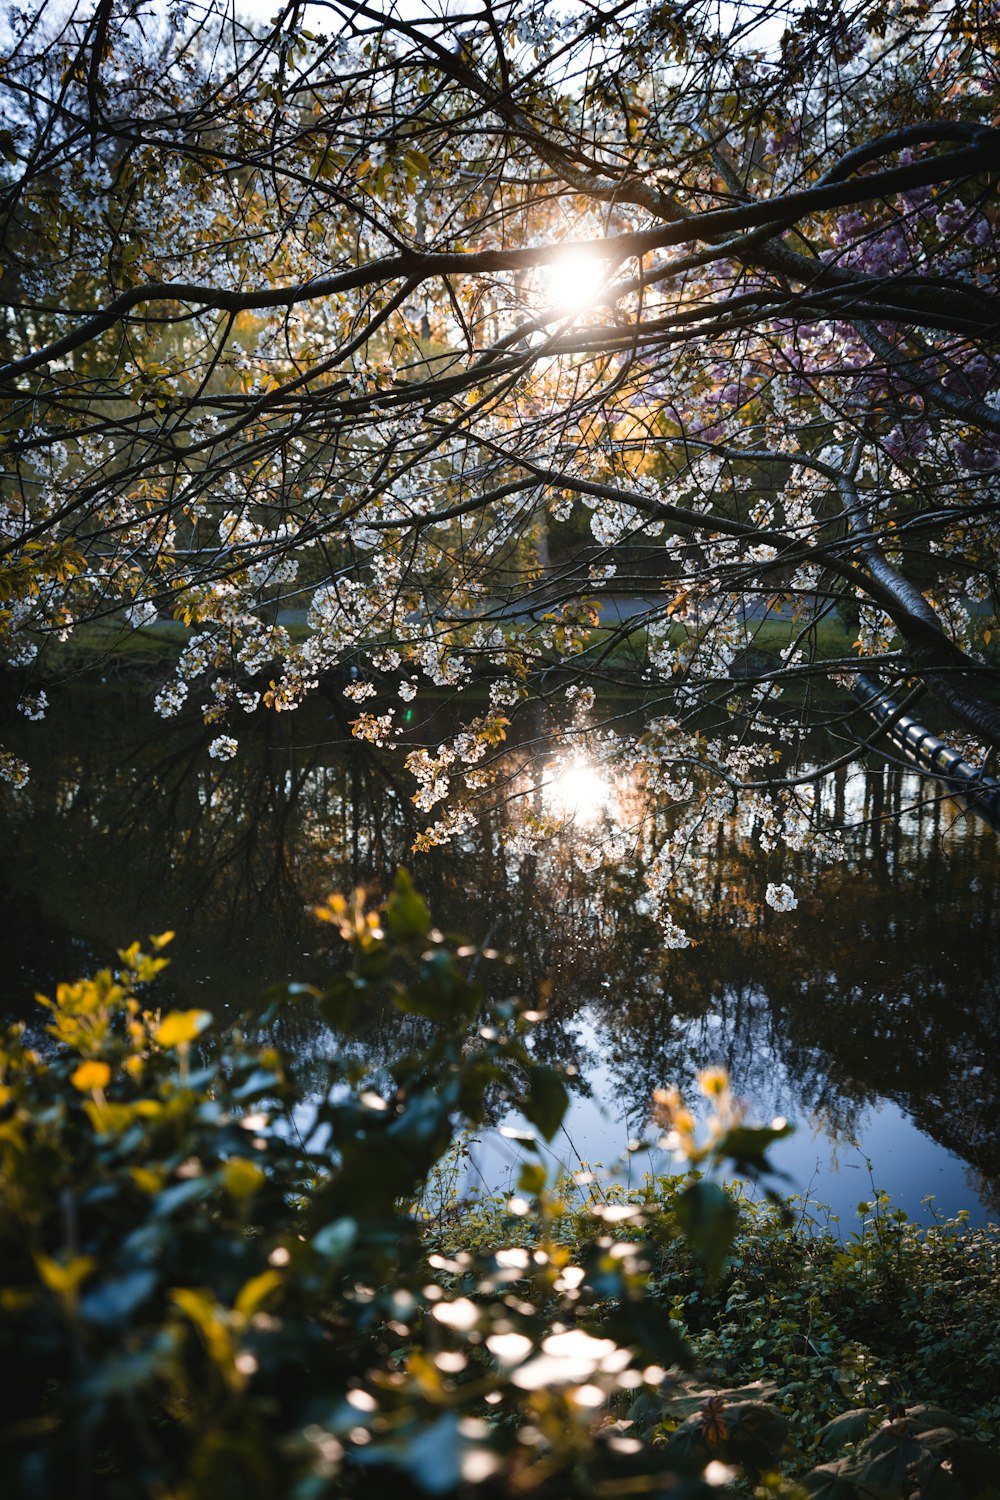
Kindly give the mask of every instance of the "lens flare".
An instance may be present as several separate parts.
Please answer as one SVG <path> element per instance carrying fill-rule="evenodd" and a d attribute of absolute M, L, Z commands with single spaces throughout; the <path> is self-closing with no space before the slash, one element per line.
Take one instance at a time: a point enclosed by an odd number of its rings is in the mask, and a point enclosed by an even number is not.
<path fill-rule="evenodd" d="M 553 308 L 560 314 L 582 313 L 592 306 L 604 288 L 608 275 L 608 266 L 606 261 L 584 250 L 566 251 L 559 259 L 543 269 L 543 280 L 546 294 L 551 300 Z"/>
<path fill-rule="evenodd" d="M 550 767 L 543 794 L 547 809 L 553 816 L 584 826 L 594 823 L 608 808 L 611 790 L 609 781 L 602 772 L 586 761 L 575 760 Z"/>

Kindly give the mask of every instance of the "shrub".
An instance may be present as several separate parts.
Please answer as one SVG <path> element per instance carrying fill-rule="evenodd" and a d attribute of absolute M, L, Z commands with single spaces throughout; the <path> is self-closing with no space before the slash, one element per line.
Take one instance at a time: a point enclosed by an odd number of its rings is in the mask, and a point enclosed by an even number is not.
<path fill-rule="evenodd" d="M 0 1056 L 0 1355 L 13 1375 L 0 1421 L 0 1492 L 17 1496 L 240 1500 L 412 1494 L 565 1497 L 662 1492 L 693 1496 L 775 1471 L 792 1425 L 768 1386 L 702 1392 L 691 1372 L 703 1332 L 684 1330 L 668 1268 L 698 1276 L 707 1296 L 733 1295 L 738 1205 L 713 1177 L 725 1161 L 766 1182 L 766 1149 L 780 1129 L 751 1130 L 729 1108 L 724 1077 L 705 1078 L 717 1106 L 714 1135 L 698 1145 L 684 1104 L 671 1092 L 658 1098 L 660 1121 L 687 1150 L 692 1170 L 636 1199 L 565 1203 L 548 1186 L 538 1143 L 557 1132 L 568 1099 L 561 1076 L 533 1058 L 529 1037 L 537 1015 L 521 1000 L 489 1001 L 480 976 L 499 956 L 449 941 L 432 928 L 425 905 L 402 874 L 383 912 L 334 896 L 321 912 L 351 943 L 351 966 L 321 993 L 290 986 L 244 1028 L 213 1036 L 205 1011 L 156 1012 L 145 999 L 170 935 L 121 952 L 119 969 L 56 990 L 45 1045 L 31 1047 L 25 1026 L 9 1029 Z M 454 1221 L 427 1222 L 426 1185 L 465 1130 L 510 1104 L 529 1122 L 518 1198 L 490 1206 L 491 1243 Z M 423 1041 L 376 1080 L 348 1050 L 332 1048 L 321 1087 L 298 1078 L 295 1062 L 270 1042 L 284 1013 L 310 999 L 335 1029 L 352 1028 L 376 999 L 423 1021 Z M 944 1475 L 956 1451 L 943 1439 L 911 1458 Z"/>

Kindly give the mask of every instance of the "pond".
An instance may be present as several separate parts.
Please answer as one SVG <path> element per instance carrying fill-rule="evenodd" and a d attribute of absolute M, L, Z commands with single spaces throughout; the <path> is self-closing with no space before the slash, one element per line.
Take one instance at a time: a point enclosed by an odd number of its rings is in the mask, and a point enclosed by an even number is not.
<path fill-rule="evenodd" d="M 385 889 L 398 862 L 408 863 L 440 926 L 510 951 L 522 987 L 550 986 L 546 1016 L 535 1041 L 541 1055 L 573 1067 L 579 1092 L 554 1150 L 566 1166 L 611 1164 L 643 1129 L 652 1089 L 674 1083 L 693 1095 L 698 1068 L 723 1063 L 754 1118 L 784 1115 L 798 1128 L 777 1153 L 793 1192 L 812 1194 L 848 1221 L 860 1200 L 883 1188 L 914 1218 L 966 1209 L 978 1221 L 1000 1210 L 1000 1113 L 997 835 L 914 774 L 880 762 L 841 774 L 815 818 L 845 827 L 845 858 L 832 864 L 810 848 L 764 852 L 753 822 L 737 817 L 689 846 L 676 903 L 691 945 L 668 949 L 647 909 L 643 867 L 660 810 L 577 755 L 560 767 L 512 750 L 508 780 L 452 845 L 413 856 L 412 778 L 372 748 L 351 741 L 326 704 L 254 722 L 237 759 L 224 767 L 206 754 L 211 732 L 197 722 L 162 725 L 150 716 L 147 693 L 113 685 L 66 690 L 54 715 L 10 744 L 33 764 L 28 787 L 3 789 L 0 807 L 6 850 L 0 891 L 6 1016 L 32 1014 L 32 994 L 112 959 L 119 945 L 171 927 L 177 931 L 163 999 L 220 1013 L 244 1009 L 274 981 L 321 981 L 339 959 L 308 907 L 336 888 Z M 532 850 L 502 844 L 512 793 L 526 788 L 556 827 Z M 507 1149 L 492 1137 L 473 1148 L 471 1176 L 495 1188 L 512 1175 Z M 305 1013 L 294 1044 L 306 1058 L 331 1040 Z M 763 900 L 766 884 L 787 881 L 799 897 L 795 910 L 775 911 Z M 376 1066 L 393 1043 L 387 1034 L 371 1045 Z M 635 1155 L 622 1170 L 641 1178 L 648 1159 Z M 615 858 L 597 857 L 603 840 Z"/>

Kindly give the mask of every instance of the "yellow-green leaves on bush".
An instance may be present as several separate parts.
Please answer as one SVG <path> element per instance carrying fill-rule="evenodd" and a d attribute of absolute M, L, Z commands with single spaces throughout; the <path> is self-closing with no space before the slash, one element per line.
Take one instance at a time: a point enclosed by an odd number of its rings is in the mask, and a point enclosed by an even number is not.
<path fill-rule="evenodd" d="M 75 1088 L 84 1093 L 99 1090 L 105 1089 L 110 1081 L 111 1069 L 107 1063 L 99 1060 L 89 1060 L 80 1064 L 71 1076 L 70 1081 Z"/>
<path fill-rule="evenodd" d="M 265 1173 L 256 1163 L 244 1158 L 231 1158 L 223 1167 L 223 1181 L 226 1191 L 237 1200 L 249 1198 L 259 1191 L 265 1180 Z"/>
<path fill-rule="evenodd" d="M 238 1316 L 248 1320 L 258 1312 L 282 1283 L 283 1277 L 277 1269 L 270 1269 L 253 1277 L 245 1283 L 238 1294 L 233 1308 Z"/>
<path fill-rule="evenodd" d="M 47 1288 L 68 1305 L 75 1303 L 80 1285 L 95 1270 L 95 1259 L 90 1256 L 75 1256 L 65 1261 L 59 1260 L 39 1252 L 33 1259 L 39 1276 Z"/>
<path fill-rule="evenodd" d="M 170 962 L 164 958 L 155 958 L 143 952 L 139 943 L 135 942 L 126 949 L 119 950 L 119 957 L 128 971 L 131 982 L 135 984 L 143 984 L 151 982 Z M 152 937 L 150 941 L 156 950 L 160 950 L 172 940 L 173 932 L 167 932 L 157 937 Z"/>
<path fill-rule="evenodd" d="M 189 1045 L 212 1021 L 211 1013 L 196 1009 L 186 1011 L 171 1011 L 158 1025 L 154 1033 L 154 1039 L 159 1046 L 166 1050 Z"/>

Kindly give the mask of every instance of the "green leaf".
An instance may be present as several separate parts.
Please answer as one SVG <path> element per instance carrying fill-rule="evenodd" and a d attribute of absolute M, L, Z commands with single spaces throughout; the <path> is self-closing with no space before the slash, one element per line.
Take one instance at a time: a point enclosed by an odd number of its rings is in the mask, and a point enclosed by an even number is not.
<path fill-rule="evenodd" d="M 863 1493 L 859 1485 L 860 1468 L 854 1460 L 841 1460 L 835 1463 L 820 1466 L 809 1473 L 801 1480 L 802 1487 L 813 1500 L 859 1500 Z"/>
<path fill-rule="evenodd" d="M 156 1287 L 157 1278 L 154 1272 L 148 1269 L 138 1269 L 115 1279 L 109 1280 L 92 1289 L 81 1299 L 79 1311 L 84 1320 L 103 1327 L 125 1322 L 135 1310 L 146 1301 Z"/>
<path fill-rule="evenodd" d="M 907 1420 L 915 1426 L 918 1432 L 923 1433 L 931 1429 L 948 1428 L 957 1433 L 962 1431 L 962 1422 L 958 1416 L 935 1404 L 929 1403 L 918 1403 L 913 1405 L 907 1405 L 906 1412 Z"/>
<path fill-rule="evenodd" d="M 350 975 L 342 975 L 334 979 L 320 997 L 320 1010 L 325 1020 L 336 1030 L 350 1030 L 354 1024 L 359 1009 L 366 999 L 367 986 Z"/>
<path fill-rule="evenodd" d="M 461 1436 L 461 1420 L 458 1414 L 449 1412 L 440 1417 L 432 1426 L 426 1428 L 408 1443 L 404 1456 L 405 1470 L 412 1475 L 421 1488 L 433 1495 L 457 1489 L 462 1481 L 462 1456 L 465 1445 Z"/>
<path fill-rule="evenodd" d="M 523 1112 L 528 1120 L 535 1125 L 547 1141 L 551 1140 L 561 1125 L 569 1103 L 568 1095 L 561 1076 L 549 1065 L 534 1065 L 529 1068 L 527 1097 L 522 1106 Z"/>
<path fill-rule="evenodd" d="M 297 982 L 275 984 L 267 987 L 263 992 L 262 999 L 267 1002 L 281 1001 L 287 998 L 298 999 L 303 997 L 318 998 L 321 993 L 316 986 L 307 983 Z"/>
<path fill-rule="evenodd" d="M 257 1068 L 236 1088 L 232 1090 L 231 1097 L 243 1103 L 250 1099 L 262 1096 L 273 1095 L 281 1083 L 280 1077 L 272 1071 Z"/>
<path fill-rule="evenodd" d="M 397 871 L 393 890 L 387 906 L 387 926 L 393 937 L 405 939 L 426 937 L 431 925 L 430 913 L 425 901 L 415 890 L 408 872 L 401 868 Z"/>
<path fill-rule="evenodd" d="M 720 1140 L 717 1148 L 720 1155 L 727 1155 L 739 1166 L 751 1169 L 767 1169 L 766 1152 L 773 1143 L 792 1134 L 795 1128 L 786 1122 L 778 1126 L 755 1126 L 739 1125 L 726 1132 Z"/>
<path fill-rule="evenodd" d="M 855 1408 L 842 1413 L 819 1429 L 817 1436 L 820 1445 L 827 1450 L 835 1451 L 850 1442 L 858 1442 L 867 1436 L 870 1420 L 875 1415 L 872 1408 Z"/>
<path fill-rule="evenodd" d="M 547 1174 L 543 1164 L 536 1162 L 527 1162 L 522 1165 L 518 1180 L 519 1191 L 529 1196 L 536 1196 L 544 1190 L 547 1178 Z"/>
<path fill-rule="evenodd" d="M 774 1470 L 790 1430 L 789 1420 L 777 1407 L 763 1401 L 749 1401 L 727 1406 L 730 1434 L 728 1458 L 752 1470 Z"/>
<path fill-rule="evenodd" d="M 700 1181 L 692 1184 L 679 1195 L 676 1205 L 677 1219 L 682 1230 L 694 1248 L 703 1256 L 710 1279 L 717 1280 L 733 1242 L 738 1225 L 739 1216 L 737 1206 L 717 1182 Z"/>
<path fill-rule="evenodd" d="M 313 1249 L 331 1264 L 338 1264 L 346 1258 L 354 1244 L 358 1234 L 358 1226 L 354 1218 L 337 1218 L 319 1230 L 312 1240 Z"/>
<path fill-rule="evenodd" d="M 105 1359 L 88 1373 L 82 1382 L 81 1389 L 86 1400 L 96 1402 L 123 1395 L 135 1399 L 136 1393 L 162 1372 L 173 1352 L 173 1341 L 170 1336 L 162 1333 L 148 1346 L 137 1351 L 115 1347 Z"/>
<path fill-rule="evenodd" d="M 152 1217 L 157 1219 L 169 1216 L 186 1204 L 208 1195 L 212 1189 L 212 1181 L 208 1176 L 203 1175 L 176 1182 L 156 1196 Z"/>

